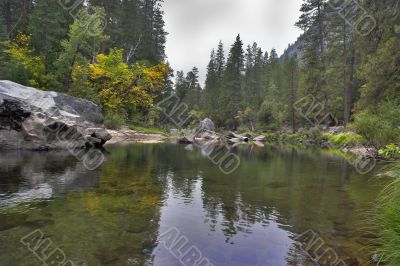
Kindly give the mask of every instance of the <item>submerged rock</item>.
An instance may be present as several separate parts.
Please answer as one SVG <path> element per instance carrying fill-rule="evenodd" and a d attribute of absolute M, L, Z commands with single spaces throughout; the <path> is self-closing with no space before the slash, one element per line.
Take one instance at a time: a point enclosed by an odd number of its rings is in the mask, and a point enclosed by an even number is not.
<path fill-rule="evenodd" d="M 101 147 L 112 137 L 105 129 L 103 125 L 103 116 L 99 107 L 92 102 L 74 97 L 61 93 L 46 91 L 41 91 L 34 88 L 26 87 L 10 81 L 0 81 L 0 149 L 19 149 L 38 150 L 61 149 L 70 149 L 94 147 Z"/>

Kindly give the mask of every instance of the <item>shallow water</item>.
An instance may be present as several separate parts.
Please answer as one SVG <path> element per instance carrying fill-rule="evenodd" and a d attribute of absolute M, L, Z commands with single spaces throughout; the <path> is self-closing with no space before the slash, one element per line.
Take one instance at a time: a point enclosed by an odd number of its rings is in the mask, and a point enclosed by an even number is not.
<path fill-rule="evenodd" d="M 241 159 L 240 167 L 230 175 L 223 174 L 217 165 L 213 164 L 206 155 L 195 148 L 171 144 L 133 144 L 121 146 L 107 146 L 106 162 L 97 170 L 89 171 L 69 153 L 4 153 L 0 153 L 0 265 L 50 265 L 58 260 L 70 261 L 71 265 L 192 265 L 195 260 L 201 265 L 291 265 L 314 265 L 311 259 L 315 259 L 324 251 L 332 252 L 349 265 L 368 265 L 375 237 L 368 227 L 368 214 L 384 181 L 373 178 L 373 174 L 361 176 L 343 159 L 325 151 L 318 150 L 267 146 L 263 148 L 247 145 L 232 149 Z M 308 247 L 309 240 L 304 232 L 312 233 L 322 244 L 318 252 Z M 318 263 L 322 265 L 328 261 L 321 258 Z M 62 253 L 52 253 L 57 247 Z M 44 233 L 42 238 L 31 237 Z M 331 254 L 330 262 L 337 259 Z"/>

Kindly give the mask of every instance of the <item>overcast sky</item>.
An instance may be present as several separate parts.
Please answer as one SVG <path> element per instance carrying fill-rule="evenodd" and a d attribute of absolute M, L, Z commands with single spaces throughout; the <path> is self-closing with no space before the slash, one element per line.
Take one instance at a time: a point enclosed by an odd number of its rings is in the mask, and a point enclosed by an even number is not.
<path fill-rule="evenodd" d="M 200 79 L 203 86 L 210 53 L 212 49 L 217 47 L 219 40 L 224 42 L 226 53 L 239 32 L 246 46 L 255 40 L 263 50 L 276 49 L 280 56 L 289 43 L 293 43 L 302 32 L 293 25 L 300 15 L 299 11 L 302 0 L 165 0 L 164 6 L 166 29 L 169 34 L 167 37 L 166 52 L 170 63 L 175 72 L 179 70 L 190 71 L 193 66 L 197 66 L 200 71 Z"/>

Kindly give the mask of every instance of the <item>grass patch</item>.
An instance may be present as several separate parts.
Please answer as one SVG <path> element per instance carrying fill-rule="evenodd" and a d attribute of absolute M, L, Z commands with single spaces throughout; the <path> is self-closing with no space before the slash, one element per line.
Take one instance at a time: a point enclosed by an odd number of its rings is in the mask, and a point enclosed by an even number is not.
<path fill-rule="evenodd" d="M 377 249 L 379 260 L 389 264 L 390 265 L 400 265 L 400 163 L 396 163 L 386 174 L 386 175 L 395 179 L 387 186 L 382 191 L 378 201 L 376 219 L 374 222 L 378 229 L 381 243 L 381 247 Z"/>
<path fill-rule="evenodd" d="M 350 146 L 363 145 L 367 143 L 366 139 L 362 136 L 353 132 L 346 132 L 344 133 L 336 134 L 332 134 L 328 135 L 328 139 L 331 143 L 342 146 Z"/>

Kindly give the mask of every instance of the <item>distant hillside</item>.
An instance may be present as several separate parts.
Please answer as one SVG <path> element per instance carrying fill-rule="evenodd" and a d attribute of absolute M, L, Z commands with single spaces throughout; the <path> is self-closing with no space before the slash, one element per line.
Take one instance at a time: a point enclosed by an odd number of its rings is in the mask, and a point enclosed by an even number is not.
<path fill-rule="evenodd" d="M 282 63 L 286 56 L 292 57 L 295 56 L 301 61 L 301 56 L 302 58 L 303 53 L 300 48 L 300 47 L 303 43 L 303 41 L 299 37 L 293 44 L 289 44 L 288 47 L 288 49 L 287 47 L 282 55 L 281 54 L 280 60 Z"/>

